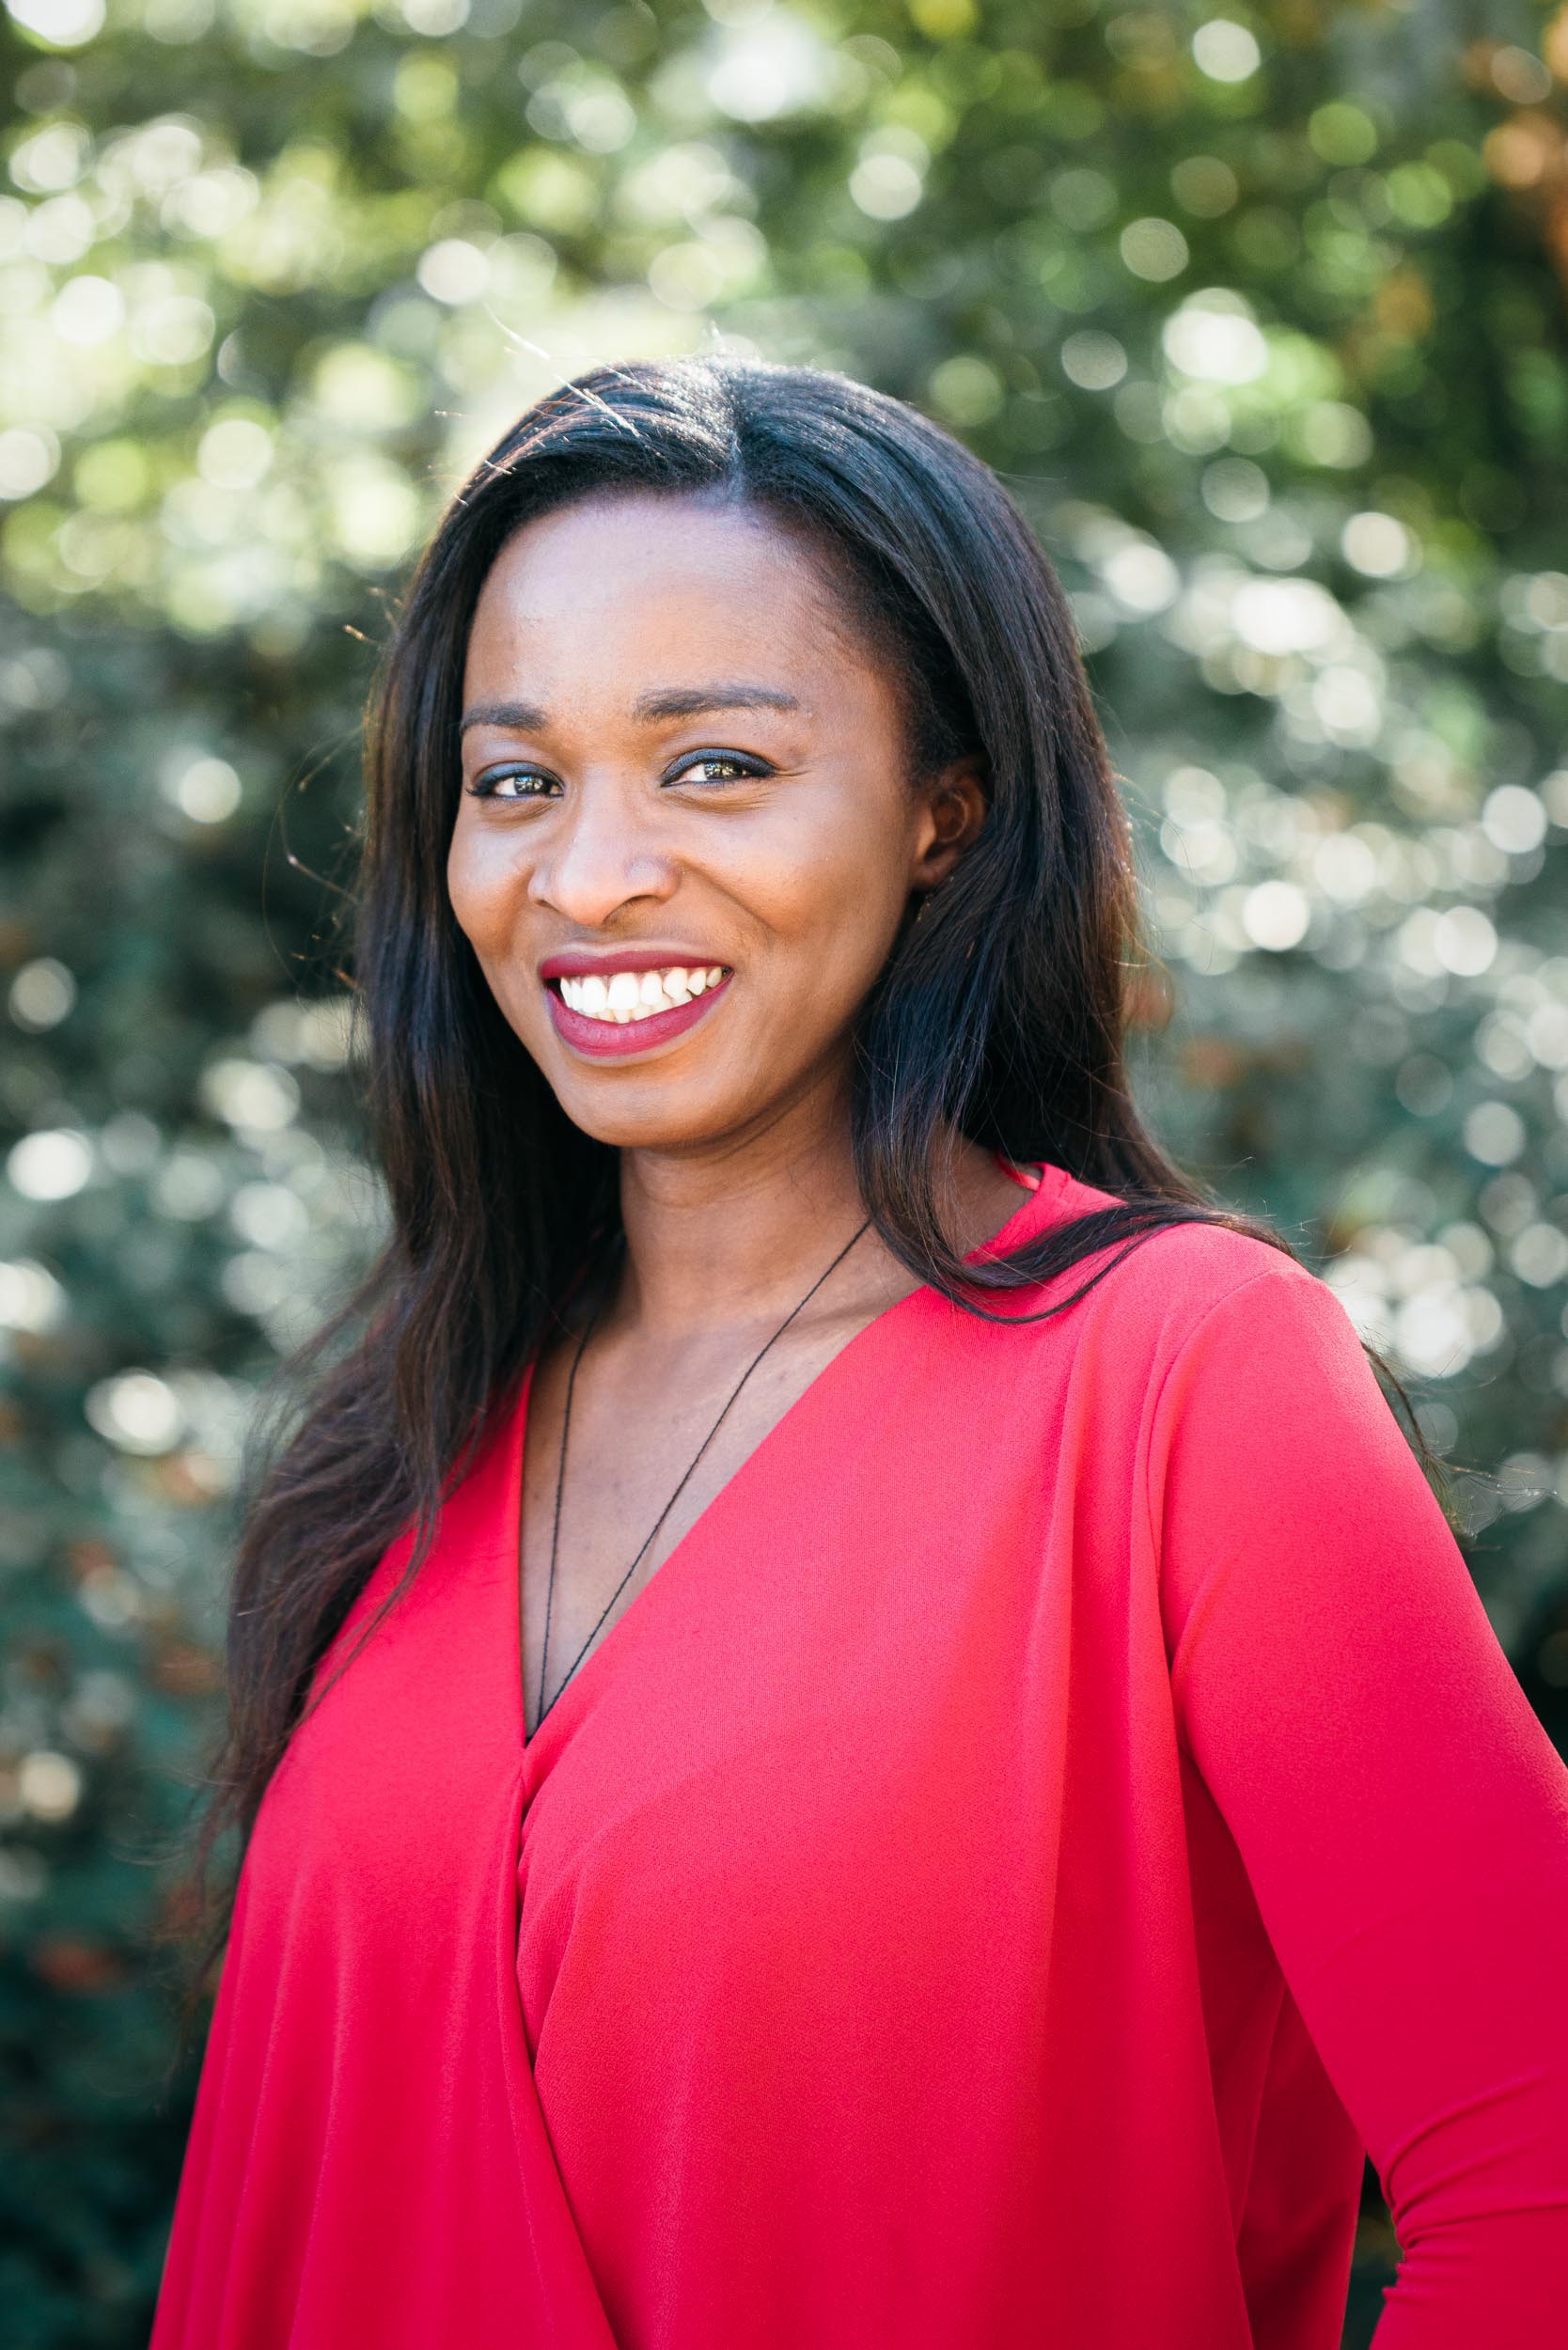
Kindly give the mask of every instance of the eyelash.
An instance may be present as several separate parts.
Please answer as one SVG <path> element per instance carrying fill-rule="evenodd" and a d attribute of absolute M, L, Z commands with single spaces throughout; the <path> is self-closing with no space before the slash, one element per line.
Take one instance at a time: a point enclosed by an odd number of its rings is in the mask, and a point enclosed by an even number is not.
<path fill-rule="evenodd" d="M 745 755 L 727 753 L 693 753 L 669 780 L 682 781 L 690 768 L 705 764 L 730 766 L 740 771 L 739 776 L 729 780 L 765 776 L 775 772 L 767 762 Z M 471 795 L 483 799 L 494 799 L 498 796 L 495 788 L 499 783 L 541 776 L 543 771 L 526 767 L 510 767 L 481 775 L 467 788 Z M 529 791 L 511 795 L 515 804 L 527 799 L 547 797 L 544 791 Z"/>

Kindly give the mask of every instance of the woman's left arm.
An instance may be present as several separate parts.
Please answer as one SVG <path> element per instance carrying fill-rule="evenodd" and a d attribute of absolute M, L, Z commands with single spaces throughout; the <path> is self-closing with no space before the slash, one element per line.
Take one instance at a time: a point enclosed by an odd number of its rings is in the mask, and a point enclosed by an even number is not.
<path fill-rule="evenodd" d="M 1282 1258 L 1219 1299 L 1187 1336 L 1165 1377 L 1153 1419 L 1150 1481 L 1180 1735 L 1234 1836 L 1289 1988 L 1384 2186 L 1403 2256 L 1375 2336 L 1380 2350 L 1544 2350 L 1568 2324 L 1568 1772 L 1530 1709 L 1497 1640 L 1453 1536 L 1337 1296 L 1307 1270 Z"/>

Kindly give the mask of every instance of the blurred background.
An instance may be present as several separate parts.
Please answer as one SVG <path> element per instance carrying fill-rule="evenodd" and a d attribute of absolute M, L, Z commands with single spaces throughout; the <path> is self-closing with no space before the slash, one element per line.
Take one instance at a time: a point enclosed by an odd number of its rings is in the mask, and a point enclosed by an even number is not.
<path fill-rule="evenodd" d="M 1135 826 L 1154 960 L 1137 983 L 1139 1089 L 1163 1139 L 1224 1198 L 1271 1216 L 1406 1375 L 1429 1437 L 1455 1465 L 1466 1555 L 1497 1632 L 1554 1738 L 1568 1744 L 1568 7 L 1500 0 L 1134 6 L 1090 0 L 5 0 L 0 224 L 0 733 L 5 763 L 0 921 L 0 1434 L 4 1434 L 0 1711 L 0 2295 L 8 2350 L 116 2350 L 146 2339 L 194 2081 L 173 2051 L 165 1863 L 212 1717 L 235 1465 L 259 1387 L 375 1247 L 383 1207 L 361 1148 L 334 927 L 356 851 L 358 711 L 408 561 L 464 468 L 538 392 L 599 359 L 711 347 L 838 367 L 919 404 L 997 467 L 1067 582 Z M 1345 2340 L 1365 2342 L 1396 2248 L 1370 2179 Z"/>

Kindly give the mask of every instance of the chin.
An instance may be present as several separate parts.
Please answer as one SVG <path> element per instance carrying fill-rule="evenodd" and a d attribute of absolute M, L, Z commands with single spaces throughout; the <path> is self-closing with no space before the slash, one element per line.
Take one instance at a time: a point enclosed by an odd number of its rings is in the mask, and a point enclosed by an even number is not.
<path fill-rule="evenodd" d="M 621 1071 L 603 1084 L 552 1085 L 563 1112 L 579 1129 L 605 1146 L 622 1150 L 680 1151 L 715 1142 L 745 1120 L 748 1112 L 740 1104 L 716 1102 L 673 1073 L 662 1075 L 650 1069 L 640 1082 L 632 1071 Z"/>

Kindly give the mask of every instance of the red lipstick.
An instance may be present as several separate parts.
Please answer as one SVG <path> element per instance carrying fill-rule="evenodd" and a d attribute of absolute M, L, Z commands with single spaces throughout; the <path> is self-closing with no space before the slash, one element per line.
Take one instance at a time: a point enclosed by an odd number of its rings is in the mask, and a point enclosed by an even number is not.
<path fill-rule="evenodd" d="M 622 1023 L 588 1016 L 566 1004 L 557 985 L 545 985 L 556 1033 L 572 1048 L 589 1058 L 622 1058 L 645 1054 L 682 1035 L 703 1018 L 710 1007 L 727 991 L 732 974 L 726 970 L 723 978 L 682 1004 Z M 682 948 L 624 948 L 608 950 L 564 949 L 544 959 L 539 968 L 544 981 L 677 967 L 698 969 L 713 967 L 713 960 Z"/>
<path fill-rule="evenodd" d="M 722 964 L 722 958 L 682 944 L 666 946 L 558 949 L 541 960 L 538 969 L 541 979 L 547 981 L 564 977 L 603 976 L 619 971 L 644 972 L 651 969 L 683 968 L 710 968 Z"/>

